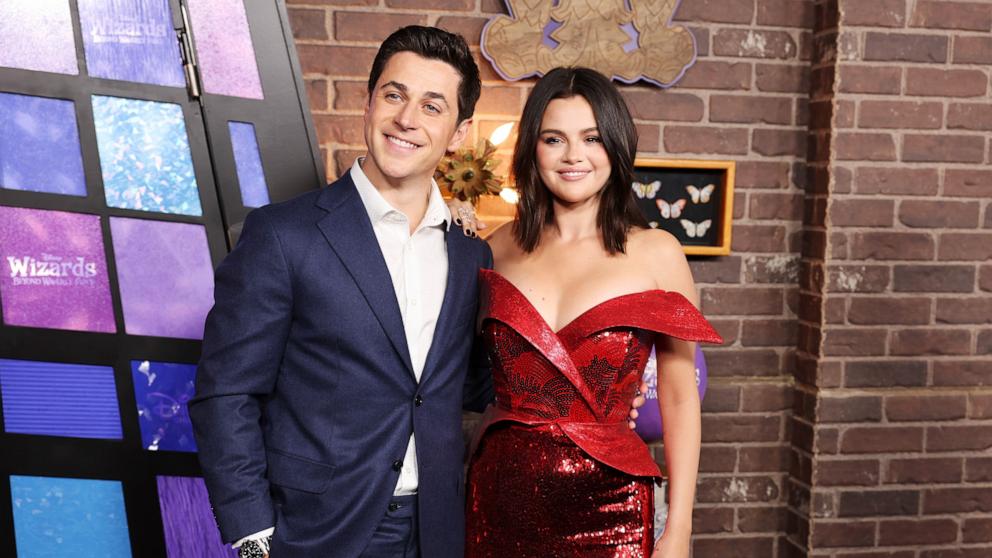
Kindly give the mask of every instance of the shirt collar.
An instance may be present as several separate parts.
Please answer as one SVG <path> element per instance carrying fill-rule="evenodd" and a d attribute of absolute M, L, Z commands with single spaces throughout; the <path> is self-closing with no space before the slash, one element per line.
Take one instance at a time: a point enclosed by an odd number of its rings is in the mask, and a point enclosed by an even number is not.
<path fill-rule="evenodd" d="M 371 222 L 376 224 L 392 214 L 406 219 L 404 214 L 389 204 L 371 182 L 360 166 L 365 157 L 357 157 L 351 168 L 350 174 Z M 432 177 L 427 209 L 420 226 L 442 226 L 446 232 L 450 229 L 452 219 L 450 211 L 441 194 L 439 188 Z"/>

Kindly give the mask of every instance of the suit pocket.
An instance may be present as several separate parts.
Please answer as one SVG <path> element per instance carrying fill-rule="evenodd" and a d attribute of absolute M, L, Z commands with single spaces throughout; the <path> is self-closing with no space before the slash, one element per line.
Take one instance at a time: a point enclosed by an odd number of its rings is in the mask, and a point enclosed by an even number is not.
<path fill-rule="evenodd" d="M 329 465 L 269 448 L 266 453 L 268 469 L 267 476 L 270 483 L 283 487 L 316 494 L 324 493 L 333 477 L 335 468 Z"/>

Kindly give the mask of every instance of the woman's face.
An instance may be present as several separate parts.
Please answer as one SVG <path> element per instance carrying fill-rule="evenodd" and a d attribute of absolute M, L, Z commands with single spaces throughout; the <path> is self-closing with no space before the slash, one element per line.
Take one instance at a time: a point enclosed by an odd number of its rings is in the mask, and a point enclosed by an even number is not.
<path fill-rule="evenodd" d="M 537 147 L 537 162 L 539 174 L 544 184 L 558 202 L 566 206 L 580 205 L 597 197 L 611 175 L 611 165 L 600 136 L 592 107 L 581 95 L 569 98 L 552 100 L 548 105 L 542 119 Z"/>

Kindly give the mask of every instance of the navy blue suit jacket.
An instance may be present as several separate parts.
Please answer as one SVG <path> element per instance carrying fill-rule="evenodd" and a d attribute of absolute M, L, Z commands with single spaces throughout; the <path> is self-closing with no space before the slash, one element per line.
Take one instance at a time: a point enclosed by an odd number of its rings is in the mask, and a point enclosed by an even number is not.
<path fill-rule="evenodd" d="M 190 405 L 203 472 L 223 539 L 232 541 L 275 525 L 272 558 L 355 557 L 362 552 L 389 505 L 411 431 L 416 432 L 419 473 L 419 520 L 422 551 L 428 557 L 463 557 L 464 523 L 462 407 L 478 302 L 478 268 L 491 266 L 491 253 L 484 242 L 468 238 L 454 225 L 446 235 L 449 268 L 447 286 L 434 337 L 419 384 L 414 377 L 400 312 L 389 274 L 364 207 L 348 174 L 329 187 L 250 212 L 238 244 L 216 270 L 215 304 L 207 319 L 195 396 Z"/>

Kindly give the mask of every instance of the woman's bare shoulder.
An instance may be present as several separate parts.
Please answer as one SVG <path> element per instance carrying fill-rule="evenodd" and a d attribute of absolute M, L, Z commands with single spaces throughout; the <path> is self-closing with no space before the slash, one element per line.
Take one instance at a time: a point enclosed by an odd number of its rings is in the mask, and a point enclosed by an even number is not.
<path fill-rule="evenodd" d="M 634 228 L 628 233 L 627 246 L 627 252 L 630 257 L 639 260 L 644 259 L 655 261 L 659 258 L 666 258 L 683 256 L 682 246 L 675 236 L 665 230 L 646 228 Z"/>
<path fill-rule="evenodd" d="M 666 231 L 657 229 L 639 229 L 628 234 L 628 256 L 646 269 L 653 277 L 658 288 L 662 290 L 680 292 L 694 302 L 696 298 L 690 269 L 680 242 L 671 234 Z"/>

